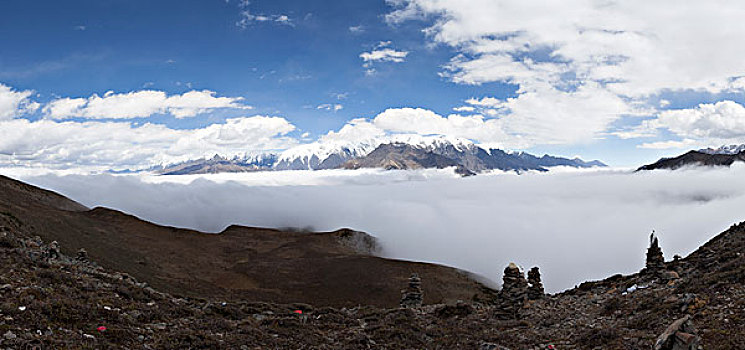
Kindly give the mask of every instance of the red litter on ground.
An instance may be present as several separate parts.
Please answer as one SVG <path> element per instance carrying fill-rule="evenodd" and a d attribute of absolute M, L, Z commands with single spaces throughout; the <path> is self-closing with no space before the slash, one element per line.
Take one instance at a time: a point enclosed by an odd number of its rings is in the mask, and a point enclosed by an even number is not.
<path fill-rule="evenodd" d="M 301 310 L 294 310 L 294 313 L 301 314 L 304 312 Z"/>
<path fill-rule="evenodd" d="M 103 332 L 107 330 L 107 327 L 103 326 L 100 326 L 96 329 L 100 332 Z"/>

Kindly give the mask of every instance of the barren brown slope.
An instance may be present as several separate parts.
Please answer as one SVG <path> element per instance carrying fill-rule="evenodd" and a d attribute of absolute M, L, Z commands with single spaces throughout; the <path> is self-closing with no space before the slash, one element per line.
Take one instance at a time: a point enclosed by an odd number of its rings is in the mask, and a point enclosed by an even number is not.
<path fill-rule="evenodd" d="M 117 211 L 101 208 L 91 210 L 60 195 L 0 176 L 0 211 L 5 223 L 28 235 L 38 235 L 46 241 L 58 241 L 66 254 L 72 255 L 80 248 L 85 248 L 93 260 L 105 267 L 125 272 L 161 290 L 180 295 L 235 300 L 312 303 L 317 306 L 377 305 L 390 307 L 398 304 L 401 290 L 412 272 L 419 273 L 426 282 L 425 302 L 430 303 L 469 299 L 483 290 L 483 286 L 459 270 L 437 265 L 384 259 L 356 251 L 341 242 L 350 230 L 313 234 L 234 226 L 219 234 L 207 234 L 194 231 L 156 225 Z"/>

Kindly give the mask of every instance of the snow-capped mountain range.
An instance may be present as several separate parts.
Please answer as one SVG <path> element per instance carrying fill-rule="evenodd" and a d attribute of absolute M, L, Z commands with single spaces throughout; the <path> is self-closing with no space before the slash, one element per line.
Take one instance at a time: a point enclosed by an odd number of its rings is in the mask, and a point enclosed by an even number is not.
<path fill-rule="evenodd" d="M 727 145 L 714 149 L 712 148 L 700 149 L 699 152 L 709 154 L 727 154 L 732 155 L 740 153 L 745 151 L 745 144 L 735 145 Z"/>
<path fill-rule="evenodd" d="M 415 151 L 418 156 L 431 154 L 448 160 L 442 164 L 456 164 L 461 168 L 476 173 L 490 169 L 513 170 L 545 170 L 545 167 L 558 166 L 588 167 L 605 165 L 597 161 L 587 163 L 579 159 L 570 159 L 550 156 L 536 157 L 524 152 L 507 152 L 497 149 L 484 149 L 467 139 L 443 136 L 402 135 L 401 134 L 351 142 L 335 140 L 323 140 L 297 146 L 276 154 L 271 153 L 247 155 L 230 159 L 219 156 L 164 166 L 157 172 L 172 175 L 205 173 L 274 170 L 314 170 L 361 167 L 387 167 L 375 164 L 391 164 L 384 159 L 394 157 L 386 152 L 400 152 L 402 146 Z M 434 167 L 427 162 L 421 163 L 414 161 L 395 164 L 416 164 L 415 168 Z M 399 160 L 407 155 L 413 156 L 413 152 L 405 152 L 394 156 Z M 363 159 L 377 150 L 374 161 Z M 398 149 L 389 148 L 381 149 L 381 145 L 398 145 Z"/>

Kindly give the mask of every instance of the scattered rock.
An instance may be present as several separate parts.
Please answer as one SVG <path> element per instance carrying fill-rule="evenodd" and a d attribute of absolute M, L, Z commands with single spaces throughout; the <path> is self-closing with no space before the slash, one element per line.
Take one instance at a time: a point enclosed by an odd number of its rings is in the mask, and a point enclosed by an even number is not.
<path fill-rule="evenodd" d="M 4 338 L 7 340 L 12 340 L 17 338 L 16 334 L 9 330 L 4 334 Z"/>
<path fill-rule="evenodd" d="M 690 316 L 686 316 L 674 322 L 658 337 L 654 345 L 654 350 L 697 350 L 699 347 L 700 339 L 697 335 Z"/>

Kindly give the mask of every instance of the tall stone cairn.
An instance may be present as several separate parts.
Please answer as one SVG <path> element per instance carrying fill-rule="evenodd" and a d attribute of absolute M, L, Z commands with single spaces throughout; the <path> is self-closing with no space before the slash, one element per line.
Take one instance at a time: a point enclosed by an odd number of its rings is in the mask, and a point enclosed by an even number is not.
<path fill-rule="evenodd" d="M 402 291 L 402 298 L 400 304 L 401 307 L 405 308 L 420 307 L 423 303 L 423 295 L 421 287 L 421 280 L 417 273 L 413 273 L 409 279 L 409 283 L 407 288 Z"/>
<path fill-rule="evenodd" d="M 528 285 L 527 295 L 529 300 L 536 300 L 541 299 L 545 297 L 545 291 L 541 281 L 541 277 L 540 272 L 538 267 L 534 267 L 529 270 L 528 275 L 527 281 Z"/>
<path fill-rule="evenodd" d="M 528 284 L 523 273 L 518 266 L 511 262 L 504 270 L 503 282 L 503 286 L 500 293 L 501 299 L 501 307 L 502 311 L 513 317 L 517 317 L 518 312 L 522 309 L 527 299 L 527 294 Z"/>
<path fill-rule="evenodd" d="M 662 251 L 659 245 L 659 242 L 653 231 L 650 237 L 650 246 L 647 251 L 646 258 L 646 272 L 655 273 L 663 272 L 665 268 L 664 263 L 664 259 Z"/>

